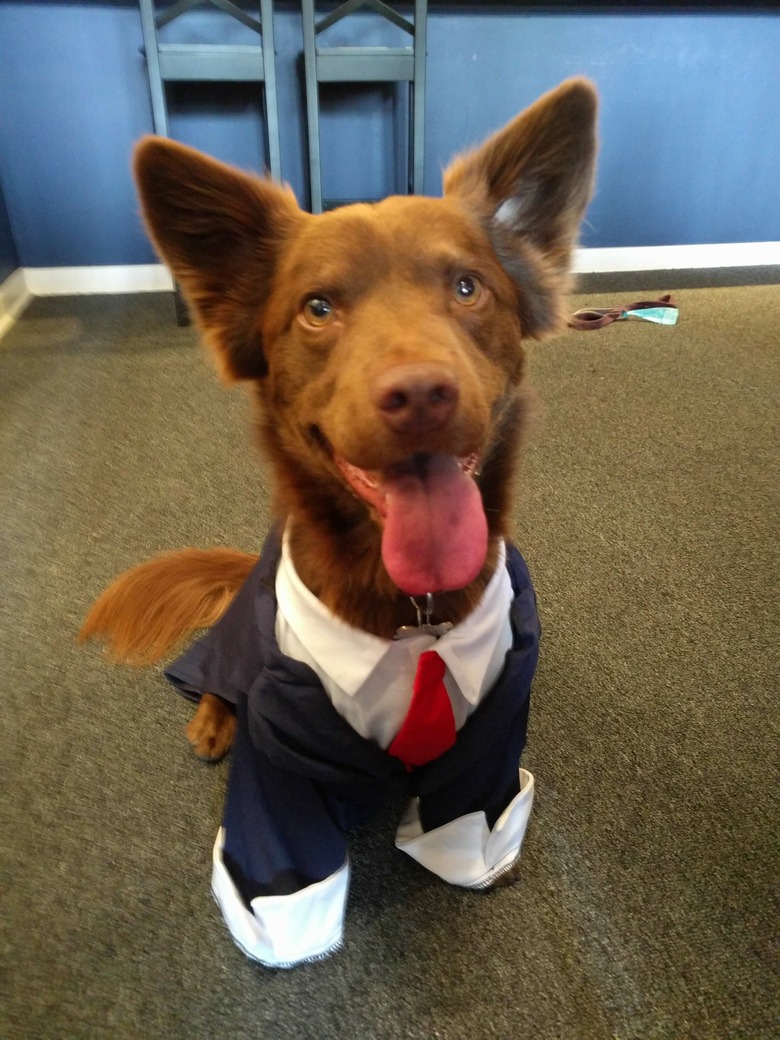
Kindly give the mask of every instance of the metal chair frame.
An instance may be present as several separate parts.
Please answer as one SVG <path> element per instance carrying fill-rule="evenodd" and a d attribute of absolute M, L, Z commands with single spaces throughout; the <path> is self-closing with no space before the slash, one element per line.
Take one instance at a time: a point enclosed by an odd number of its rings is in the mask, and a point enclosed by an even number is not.
<path fill-rule="evenodd" d="M 311 207 L 314 213 L 322 212 L 323 206 L 320 150 L 319 83 L 350 83 L 407 82 L 409 86 L 409 116 L 410 130 L 408 191 L 422 194 L 424 173 L 424 142 L 427 0 L 414 0 L 414 23 L 381 0 L 347 0 L 318 21 L 315 10 L 315 0 L 302 0 L 305 84 L 306 89 Z M 359 8 L 369 8 L 408 33 L 412 38 L 411 46 L 399 48 L 350 46 L 336 47 L 322 47 L 317 42 L 318 35 Z"/>
<path fill-rule="evenodd" d="M 169 137 L 165 83 L 174 81 L 199 82 L 251 82 L 263 84 L 263 103 L 268 164 L 272 178 L 280 181 L 281 175 L 272 0 L 259 0 L 260 12 L 259 20 L 228 0 L 178 0 L 162 10 L 156 9 L 154 0 L 139 0 L 155 133 Z M 158 31 L 194 7 L 204 3 L 217 7 L 260 35 L 260 45 L 167 44 L 159 42 Z"/>
<path fill-rule="evenodd" d="M 272 178 L 280 182 L 281 174 L 272 0 L 260 0 L 260 21 L 228 0 L 177 0 L 163 9 L 157 9 L 154 0 L 139 0 L 154 131 L 161 136 L 170 137 L 165 84 L 169 82 L 246 82 L 263 84 L 263 109 L 268 164 Z M 261 45 L 169 44 L 159 42 L 158 31 L 203 2 L 220 9 L 260 35 Z M 179 287 L 175 285 L 174 296 L 177 325 L 184 326 L 190 323 L 187 307 Z"/>

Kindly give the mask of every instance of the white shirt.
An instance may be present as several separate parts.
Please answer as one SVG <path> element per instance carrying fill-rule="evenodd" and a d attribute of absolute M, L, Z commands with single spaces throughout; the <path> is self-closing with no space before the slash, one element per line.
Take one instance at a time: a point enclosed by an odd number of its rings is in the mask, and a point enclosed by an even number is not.
<path fill-rule="evenodd" d="M 385 749 L 399 731 L 410 704 L 419 654 L 434 647 L 446 665 L 444 684 L 450 696 L 456 728 L 460 729 L 500 674 L 513 639 L 509 612 L 514 593 L 505 563 L 505 546 L 501 543 L 497 567 L 476 609 L 465 619 L 439 638 L 429 634 L 415 635 L 397 640 L 387 640 L 353 627 L 332 614 L 301 581 L 293 565 L 285 537 L 276 578 L 277 611 L 275 633 L 281 652 L 313 668 L 338 713 L 364 738 L 372 739 Z"/>

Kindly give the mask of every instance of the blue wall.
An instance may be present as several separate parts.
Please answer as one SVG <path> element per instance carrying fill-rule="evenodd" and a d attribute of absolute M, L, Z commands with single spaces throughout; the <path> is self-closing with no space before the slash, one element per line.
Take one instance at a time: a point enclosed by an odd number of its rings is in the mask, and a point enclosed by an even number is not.
<path fill-rule="evenodd" d="M 441 169 L 452 154 L 479 139 L 566 75 L 587 74 L 602 93 L 602 144 L 597 195 L 590 208 L 582 242 L 593 247 L 780 240 L 780 118 L 780 17 L 774 11 L 743 9 L 619 11 L 616 6 L 432 3 L 429 19 L 426 162 L 426 191 L 439 194 Z M 7 1 L 0 4 L 0 173 L 20 264 L 27 266 L 145 263 L 153 259 L 138 218 L 129 169 L 131 143 L 152 128 L 138 14 L 134 2 Z M 393 191 L 398 134 L 392 123 L 393 93 L 375 87 L 359 95 L 331 88 L 323 119 L 325 195 L 378 196 Z M 171 98 L 173 135 L 247 168 L 263 165 L 260 109 L 251 91 L 178 87 Z M 304 109 L 300 68 L 301 30 L 297 4 L 280 2 L 276 18 L 283 175 L 306 203 Z M 187 32 L 204 39 L 214 22 L 208 13 L 192 12 Z M 374 42 L 375 24 L 369 15 L 357 31 L 362 42 Z M 244 30 L 221 27 L 216 30 L 233 43 Z"/>

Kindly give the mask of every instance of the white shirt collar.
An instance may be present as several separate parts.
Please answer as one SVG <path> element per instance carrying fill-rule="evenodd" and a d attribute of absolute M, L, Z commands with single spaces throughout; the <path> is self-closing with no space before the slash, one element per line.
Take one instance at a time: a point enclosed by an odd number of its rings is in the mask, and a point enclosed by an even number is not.
<path fill-rule="evenodd" d="M 316 671 L 330 677 L 347 695 L 354 697 L 387 654 L 405 652 L 418 656 L 426 649 L 436 649 L 463 695 L 474 706 L 481 695 L 486 674 L 507 618 L 513 595 L 510 578 L 505 565 L 505 546 L 501 541 L 496 569 L 478 605 L 468 617 L 438 639 L 429 635 L 414 636 L 398 641 L 384 639 L 349 625 L 333 614 L 303 583 L 294 568 L 285 536 L 276 580 L 276 593 L 279 608 L 290 628 L 311 657 Z"/>

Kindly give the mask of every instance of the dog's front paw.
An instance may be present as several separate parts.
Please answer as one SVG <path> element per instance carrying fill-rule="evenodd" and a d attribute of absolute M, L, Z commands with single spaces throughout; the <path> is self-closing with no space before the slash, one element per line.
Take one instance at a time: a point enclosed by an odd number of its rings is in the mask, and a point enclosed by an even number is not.
<path fill-rule="evenodd" d="M 186 736 L 196 755 L 203 760 L 209 762 L 216 762 L 222 759 L 231 748 L 235 731 L 235 716 L 231 707 L 222 699 L 212 694 L 206 693 L 201 698 L 195 715 L 186 728 Z"/>

